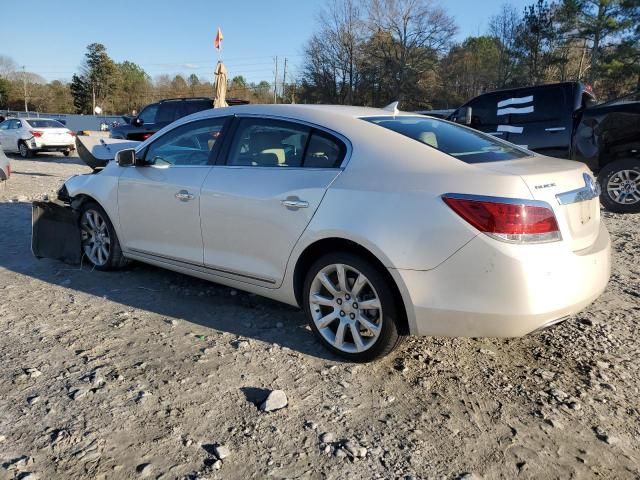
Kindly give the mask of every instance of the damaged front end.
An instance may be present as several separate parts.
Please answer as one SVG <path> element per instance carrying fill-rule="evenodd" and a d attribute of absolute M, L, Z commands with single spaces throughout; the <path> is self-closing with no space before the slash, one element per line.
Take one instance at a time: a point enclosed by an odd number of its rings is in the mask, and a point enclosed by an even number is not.
<path fill-rule="evenodd" d="M 38 258 L 46 258 L 55 259 L 70 264 L 79 264 L 81 260 L 81 234 L 79 226 L 79 214 L 71 206 L 60 201 L 55 202 L 49 201 L 35 201 L 32 205 L 32 253 Z"/>

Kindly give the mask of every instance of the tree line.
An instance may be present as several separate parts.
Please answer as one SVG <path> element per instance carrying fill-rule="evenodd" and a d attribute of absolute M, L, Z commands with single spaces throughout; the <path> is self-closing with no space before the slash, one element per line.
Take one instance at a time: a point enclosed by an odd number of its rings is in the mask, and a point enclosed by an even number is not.
<path fill-rule="evenodd" d="M 564 81 L 582 81 L 590 83 L 600 98 L 606 99 L 640 88 L 640 0 L 535 0 L 520 12 L 506 2 L 498 14 L 490 18 L 488 30 L 482 36 L 471 36 L 458 43 L 452 41 L 458 30 L 456 23 L 439 2 L 432 0 L 330 0 L 318 16 L 317 30 L 306 44 L 303 73 L 298 91 L 298 100 L 313 103 L 330 103 L 380 106 L 399 99 L 403 109 L 451 108 L 487 90 Z"/>
<path fill-rule="evenodd" d="M 37 74 L 20 70 L 14 60 L 5 56 L 0 56 L 0 109 L 23 111 L 25 107 L 32 111 L 62 113 L 92 114 L 98 106 L 104 114 L 125 114 L 139 111 L 144 106 L 155 101 L 167 98 L 188 97 L 213 97 L 214 93 L 213 79 L 203 79 L 194 74 L 189 76 L 161 74 L 152 79 L 142 67 L 131 61 L 116 62 L 109 56 L 105 45 L 94 43 L 87 46 L 83 60 L 78 72 L 73 75 L 70 83 L 57 80 L 49 82 Z M 270 103 L 273 98 L 272 85 L 268 82 L 249 83 L 241 74 L 229 80 L 227 97 L 248 100 L 253 103 Z"/>
<path fill-rule="evenodd" d="M 520 12 L 507 3 L 490 19 L 486 33 L 455 42 L 458 29 L 454 18 L 435 0 L 327 0 L 327 4 L 318 12 L 317 28 L 305 45 L 301 73 L 293 82 L 278 86 L 277 100 L 284 102 L 344 104 L 382 106 L 399 99 L 404 110 L 454 107 L 483 92 L 496 89 L 562 81 L 583 81 L 591 84 L 600 99 L 608 99 L 640 88 L 640 0 L 534 0 Z M 106 114 L 130 113 L 151 102 L 164 98 L 214 95 L 213 78 L 160 75 L 152 79 L 141 66 L 129 61 L 115 62 L 101 43 L 88 45 L 79 71 L 67 82 L 56 80 L 47 83 L 40 75 L 20 70 L 13 59 L 0 55 L 0 109 L 7 109 L 91 114 L 98 105 Z M 228 96 L 256 103 L 271 103 L 274 98 L 274 84 L 267 81 L 248 83 L 242 75 L 230 78 Z"/>

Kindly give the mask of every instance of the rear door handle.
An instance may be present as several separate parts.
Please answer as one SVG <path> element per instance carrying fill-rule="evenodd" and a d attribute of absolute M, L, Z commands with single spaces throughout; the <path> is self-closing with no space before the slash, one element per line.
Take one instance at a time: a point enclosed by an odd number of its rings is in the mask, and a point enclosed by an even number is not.
<path fill-rule="evenodd" d="M 175 194 L 175 198 L 181 201 L 186 202 L 192 200 L 194 197 L 194 195 L 185 190 L 181 190 Z"/>
<path fill-rule="evenodd" d="M 299 198 L 295 197 L 288 197 L 287 199 L 283 200 L 281 200 L 281 204 L 285 207 L 289 209 L 296 210 L 302 208 L 308 208 L 309 204 L 307 201 L 301 200 Z"/>

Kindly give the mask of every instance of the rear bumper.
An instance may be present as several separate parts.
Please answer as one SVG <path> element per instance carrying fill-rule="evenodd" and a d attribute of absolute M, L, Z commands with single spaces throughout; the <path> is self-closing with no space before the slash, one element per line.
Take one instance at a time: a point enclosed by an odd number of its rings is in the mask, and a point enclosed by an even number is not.
<path fill-rule="evenodd" d="M 62 143 L 58 144 L 44 143 L 33 138 L 27 142 L 30 149 L 34 151 L 56 151 L 75 150 L 75 143 Z"/>
<path fill-rule="evenodd" d="M 578 252 L 570 252 L 562 242 L 537 245 L 515 245 L 499 242 L 483 235 L 476 237 L 437 268 L 427 271 L 397 270 L 391 272 L 401 285 L 413 334 L 437 336 L 490 337 L 517 337 L 552 324 L 580 311 L 592 302 L 604 291 L 610 276 L 610 238 L 605 226 L 601 225 L 599 234 L 593 246 Z"/>

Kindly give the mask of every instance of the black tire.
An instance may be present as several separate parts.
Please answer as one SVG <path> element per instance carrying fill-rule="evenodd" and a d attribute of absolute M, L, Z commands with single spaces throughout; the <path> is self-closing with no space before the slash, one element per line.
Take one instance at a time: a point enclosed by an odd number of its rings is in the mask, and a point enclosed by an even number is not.
<path fill-rule="evenodd" d="M 18 146 L 19 150 L 19 153 L 22 158 L 29 158 L 33 156 L 34 152 L 29 148 L 25 142 L 21 141 Z"/>
<path fill-rule="evenodd" d="M 640 159 L 623 159 L 608 164 L 599 172 L 598 179 L 601 189 L 601 197 L 600 195 L 601 204 L 609 211 L 617 213 L 640 213 L 640 200 L 627 203 L 622 203 L 618 201 L 609 193 L 608 189 L 609 183 L 612 178 L 626 171 L 635 172 L 640 176 Z M 639 176 L 635 186 L 634 194 L 640 197 L 640 178 Z"/>
<path fill-rule="evenodd" d="M 70 150 L 66 149 L 68 150 L 65 150 L 62 152 L 65 157 L 68 157 L 70 154 L 71 153 Z"/>
<path fill-rule="evenodd" d="M 385 356 L 399 346 L 404 338 L 400 333 L 400 327 L 401 311 L 392 286 L 386 275 L 368 260 L 356 254 L 345 252 L 337 252 L 324 255 L 311 266 L 305 277 L 303 289 L 303 308 L 310 327 L 316 336 L 327 349 L 339 356 L 353 362 L 369 362 Z M 314 320 L 310 306 L 310 293 L 313 281 L 318 273 L 326 267 L 335 264 L 340 264 L 354 268 L 363 274 L 367 278 L 377 294 L 382 308 L 382 323 L 379 335 L 375 341 L 368 349 L 361 352 L 345 352 L 335 347 L 325 339 L 319 331 Z"/>
<path fill-rule="evenodd" d="M 110 241 L 110 246 L 107 258 L 105 262 L 100 264 L 91 260 L 85 249 L 84 239 L 82 244 L 83 261 L 86 261 L 93 266 L 96 270 L 105 271 L 117 270 L 126 266 L 130 262 L 124 256 L 115 230 L 107 214 L 101 206 L 94 202 L 89 201 L 82 204 L 79 211 L 80 215 L 79 221 L 82 235 L 83 218 L 87 212 L 94 211 L 98 213 L 103 219 L 107 229 Z"/>

